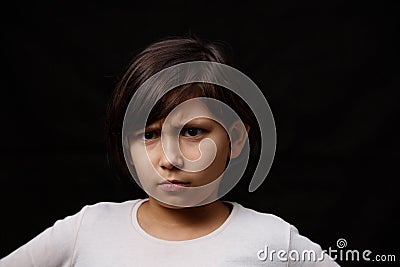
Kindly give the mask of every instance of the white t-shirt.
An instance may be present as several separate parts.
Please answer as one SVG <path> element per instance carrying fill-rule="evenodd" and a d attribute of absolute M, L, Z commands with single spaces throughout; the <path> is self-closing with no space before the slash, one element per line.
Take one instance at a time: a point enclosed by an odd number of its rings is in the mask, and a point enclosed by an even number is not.
<path fill-rule="evenodd" d="M 90 267 L 175 266 L 290 266 L 339 266 L 327 255 L 322 253 L 320 246 L 298 234 L 297 229 L 280 218 L 270 214 L 261 213 L 245 208 L 236 202 L 230 202 L 233 206 L 231 213 L 227 219 L 219 228 L 204 236 L 190 240 L 178 241 L 171 241 L 159 239 L 150 235 L 141 228 L 137 220 L 137 209 L 146 199 L 116 203 L 104 202 L 89 206 L 85 206 L 80 212 L 57 222 L 29 242 L 1 260 L 1 267 L 24 267 L 33 266 L 38 267 L 67 266 Z M 321 255 L 325 255 L 324 260 L 320 262 Z"/>

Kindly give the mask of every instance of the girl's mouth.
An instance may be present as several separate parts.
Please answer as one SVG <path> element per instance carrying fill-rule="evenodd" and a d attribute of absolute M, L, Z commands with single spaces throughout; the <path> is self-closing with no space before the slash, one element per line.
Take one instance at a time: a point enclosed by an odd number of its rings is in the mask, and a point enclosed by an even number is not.
<path fill-rule="evenodd" d="M 160 183 L 158 183 L 158 185 L 163 191 L 174 192 L 180 191 L 182 190 L 190 184 L 190 182 L 185 182 L 177 180 L 167 180 Z"/>

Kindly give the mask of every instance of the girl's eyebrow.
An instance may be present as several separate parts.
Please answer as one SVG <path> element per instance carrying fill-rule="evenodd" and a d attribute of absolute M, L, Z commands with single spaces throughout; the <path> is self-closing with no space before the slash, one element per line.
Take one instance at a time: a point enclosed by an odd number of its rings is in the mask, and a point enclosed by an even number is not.
<path fill-rule="evenodd" d="M 198 120 L 190 121 L 183 126 L 187 126 L 192 127 L 200 126 L 204 126 L 204 124 L 209 123 L 211 123 L 209 122 L 213 120 L 207 119 L 201 119 L 203 120 Z"/>
<path fill-rule="evenodd" d="M 140 129 L 135 130 L 134 133 L 137 134 L 142 133 L 146 131 L 150 131 L 159 130 L 161 126 L 162 125 L 158 122 L 155 122 L 147 126 L 143 129 L 142 128 Z"/>
<path fill-rule="evenodd" d="M 161 128 L 161 125 L 156 124 L 152 124 L 148 126 L 145 128 L 146 131 L 157 130 Z"/>
<path fill-rule="evenodd" d="M 208 119 L 210 118 L 205 118 L 201 117 L 203 118 L 196 118 L 191 120 L 186 123 L 179 122 L 172 125 L 172 127 L 176 129 L 176 128 L 193 127 L 204 127 L 204 124 L 209 123 L 213 120 Z"/>

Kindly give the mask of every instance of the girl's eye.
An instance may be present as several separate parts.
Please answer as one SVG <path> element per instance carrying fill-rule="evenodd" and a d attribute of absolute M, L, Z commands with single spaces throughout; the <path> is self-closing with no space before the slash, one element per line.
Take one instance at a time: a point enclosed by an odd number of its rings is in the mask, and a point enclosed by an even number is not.
<path fill-rule="evenodd" d="M 153 139 L 157 137 L 157 133 L 154 131 L 150 131 L 148 132 L 142 133 L 142 139 L 147 140 Z"/>
<path fill-rule="evenodd" d="M 203 133 L 204 130 L 199 128 L 184 128 L 182 131 L 182 135 L 188 137 L 195 137 Z"/>

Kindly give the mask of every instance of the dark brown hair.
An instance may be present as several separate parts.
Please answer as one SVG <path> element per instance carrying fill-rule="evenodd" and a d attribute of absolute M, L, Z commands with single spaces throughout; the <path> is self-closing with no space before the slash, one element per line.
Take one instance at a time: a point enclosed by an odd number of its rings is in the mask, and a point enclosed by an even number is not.
<path fill-rule="evenodd" d="M 131 99 L 140 86 L 153 75 L 166 68 L 182 63 L 194 61 L 208 61 L 221 63 L 227 65 L 232 65 L 231 49 L 228 45 L 221 42 L 210 42 L 190 37 L 174 37 L 153 43 L 133 58 L 116 87 L 109 103 L 106 120 L 106 140 L 109 162 L 115 169 L 119 177 L 133 181 L 124 157 L 122 139 L 122 130 L 124 117 Z M 155 101 L 161 92 L 156 88 L 152 91 L 140 95 L 131 114 L 139 116 L 141 105 L 156 103 L 146 123 L 150 124 L 167 116 L 177 105 L 190 98 L 197 97 L 207 97 L 216 99 L 230 106 L 238 115 L 244 123 L 250 126 L 249 138 L 250 144 L 250 163 L 244 175 L 251 173 L 258 162 L 261 142 L 260 133 L 256 118 L 249 107 L 240 97 L 230 90 L 216 85 L 204 83 L 186 84 L 170 91 L 161 97 L 159 101 Z"/>

